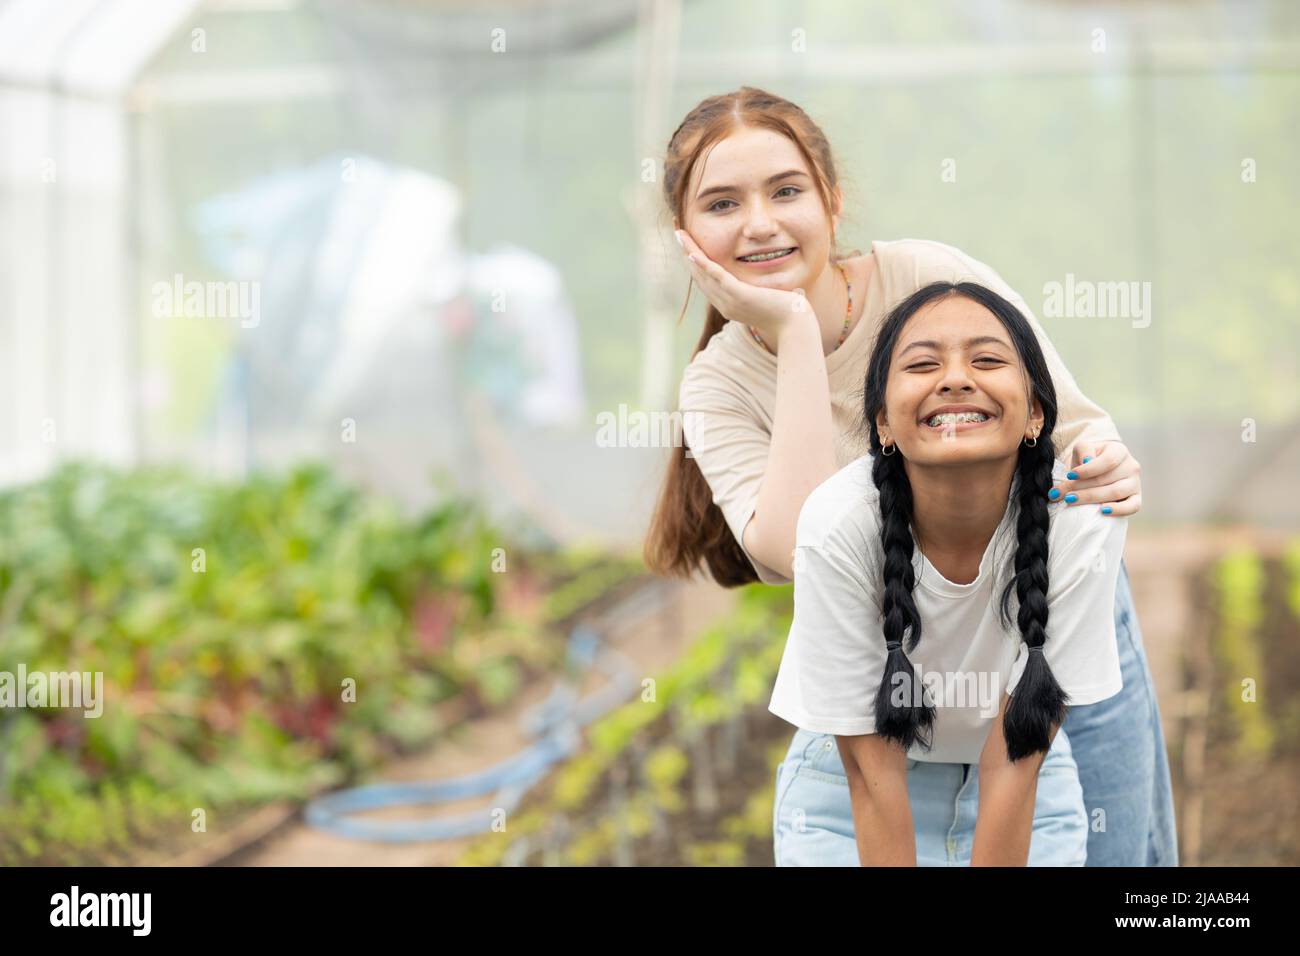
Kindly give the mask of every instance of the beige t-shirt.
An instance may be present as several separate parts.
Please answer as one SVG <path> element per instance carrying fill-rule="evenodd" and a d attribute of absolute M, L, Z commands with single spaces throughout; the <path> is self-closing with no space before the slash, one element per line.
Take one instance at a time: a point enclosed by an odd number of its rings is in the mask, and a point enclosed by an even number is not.
<path fill-rule="evenodd" d="M 934 281 L 975 281 L 1002 295 L 1020 309 L 1037 337 L 1054 384 L 1058 402 L 1058 420 L 1052 437 L 1057 458 L 1070 465 L 1073 445 L 1082 438 L 1097 441 L 1122 441 L 1111 418 L 1081 392 L 1027 304 L 990 267 L 949 245 L 930 240 L 904 239 L 871 242 L 875 266 L 869 279 L 863 314 L 842 345 L 825 358 L 833 418 L 835 467 L 842 468 L 870 451 L 862 421 L 862 394 L 871 350 L 879 328 L 889 310 L 915 291 Z M 777 359 L 752 338 L 744 325 L 729 321 L 692 360 L 683 374 L 678 396 L 683 438 L 701 470 L 726 521 L 743 551 L 743 531 L 755 512 L 760 487 L 766 469 L 775 414 Z M 788 585 L 792 581 L 745 552 L 763 583 Z"/>

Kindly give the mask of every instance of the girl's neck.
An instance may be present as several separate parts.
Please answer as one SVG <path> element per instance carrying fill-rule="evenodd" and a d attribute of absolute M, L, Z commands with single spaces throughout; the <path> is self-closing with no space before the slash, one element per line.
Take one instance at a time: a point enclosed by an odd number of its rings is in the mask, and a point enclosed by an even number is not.
<path fill-rule="evenodd" d="M 923 554 L 934 564 L 943 561 L 960 568 L 978 567 L 989 542 L 1006 514 L 1017 459 L 1013 458 L 951 466 L 933 465 L 917 465 L 909 460 L 904 463 L 912 490 L 914 535 Z"/>

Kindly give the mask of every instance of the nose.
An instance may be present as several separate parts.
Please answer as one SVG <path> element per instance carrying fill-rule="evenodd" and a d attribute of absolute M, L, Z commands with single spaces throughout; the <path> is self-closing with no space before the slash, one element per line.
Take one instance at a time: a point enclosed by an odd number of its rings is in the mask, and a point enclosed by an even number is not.
<path fill-rule="evenodd" d="M 745 218 L 744 234 L 747 239 L 758 240 L 770 237 L 776 230 L 776 225 L 765 202 L 759 199 L 749 205 L 748 213 Z"/>
<path fill-rule="evenodd" d="M 945 365 L 939 383 L 939 391 L 945 394 L 956 392 L 970 392 L 974 390 L 974 385 L 962 356 L 953 356 Z"/>

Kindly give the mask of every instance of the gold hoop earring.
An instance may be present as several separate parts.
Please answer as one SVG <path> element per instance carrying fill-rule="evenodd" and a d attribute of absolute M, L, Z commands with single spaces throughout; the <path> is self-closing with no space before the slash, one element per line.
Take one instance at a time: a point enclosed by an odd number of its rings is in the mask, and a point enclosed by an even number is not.
<path fill-rule="evenodd" d="M 890 444 L 890 445 L 882 447 L 881 455 L 884 457 L 890 457 L 897 452 L 896 444 Z M 885 449 L 894 449 L 892 452 Z"/>

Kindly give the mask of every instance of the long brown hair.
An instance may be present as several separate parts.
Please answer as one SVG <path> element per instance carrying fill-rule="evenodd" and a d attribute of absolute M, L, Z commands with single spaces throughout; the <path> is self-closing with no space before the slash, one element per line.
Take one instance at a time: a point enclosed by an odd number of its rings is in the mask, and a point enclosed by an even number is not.
<path fill-rule="evenodd" d="M 827 137 L 800 107 L 776 95 L 748 86 L 732 92 L 707 98 L 690 111 L 669 141 L 664 163 L 663 185 L 665 202 L 677 222 L 684 227 L 685 195 L 695 166 L 710 147 L 743 126 L 765 128 L 789 138 L 799 150 L 812 173 L 825 209 L 831 215 L 838 178 Z M 653 572 L 666 576 L 691 577 L 703 561 L 716 583 L 728 589 L 760 580 L 728 526 L 700 469 L 684 445 L 672 450 L 660 495 L 649 526 L 643 549 L 644 561 Z M 691 357 L 696 356 L 729 321 L 710 303 L 702 334 Z M 844 258 L 835 251 L 835 237 L 832 229 L 832 260 Z M 691 295 L 689 285 L 683 316 Z"/>

